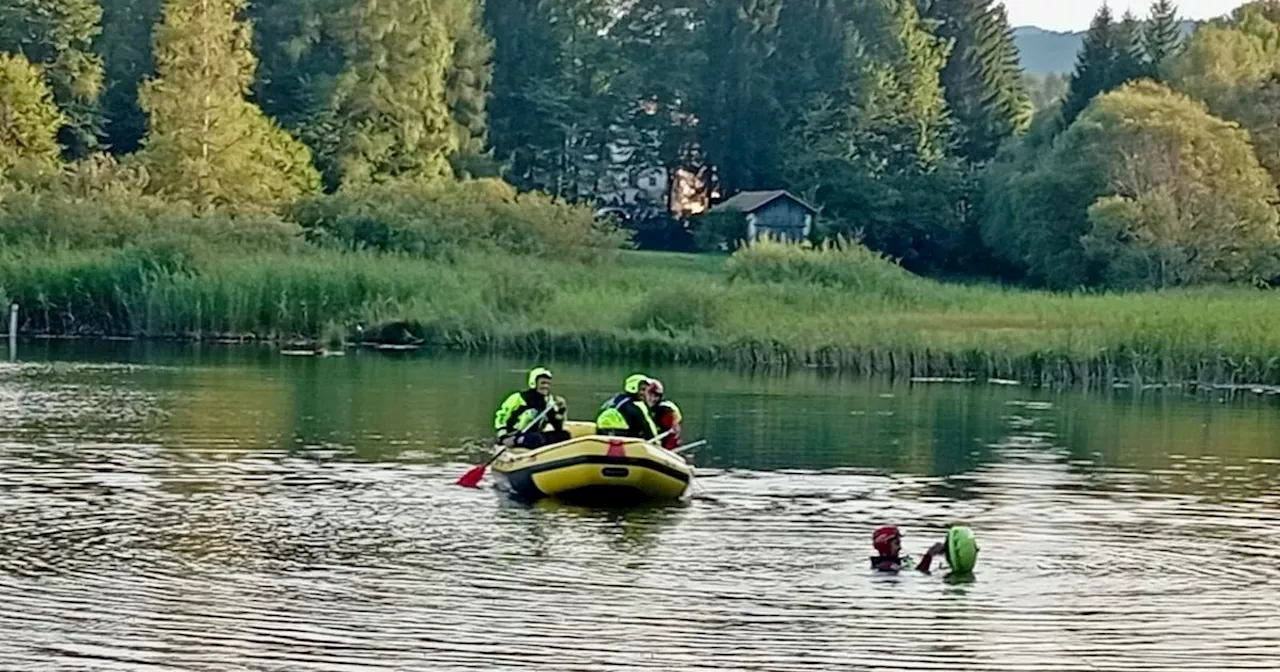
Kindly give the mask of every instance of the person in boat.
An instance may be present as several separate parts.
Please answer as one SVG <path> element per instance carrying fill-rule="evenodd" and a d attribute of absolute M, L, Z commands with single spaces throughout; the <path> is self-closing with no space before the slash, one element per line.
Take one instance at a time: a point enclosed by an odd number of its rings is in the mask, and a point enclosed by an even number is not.
<path fill-rule="evenodd" d="M 569 440 L 572 436 L 564 429 L 567 407 L 564 398 L 551 395 L 552 371 L 538 366 L 528 373 L 526 389 L 509 395 L 495 413 L 494 426 L 499 444 L 510 447 L 536 448 Z M 528 427 L 538 416 L 542 416 L 535 427 Z M 542 415 L 550 403 L 550 409 Z"/>
<path fill-rule="evenodd" d="M 630 399 L 634 398 L 638 395 L 640 387 L 645 384 L 651 379 L 645 374 L 633 374 L 625 379 L 623 387 L 624 391 L 616 395 L 605 401 L 600 408 L 601 413 L 610 408 L 615 408 Z"/>
<path fill-rule="evenodd" d="M 634 374 L 624 381 L 623 392 L 604 403 L 596 420 L 596 433 L 600 435 L 638 438 L 645 440 L 653 439 L 660 433 L 653 419 L 652 410 L 659 402 L 652 384 L 653 380 L 642 374 Z"/>
<path fill-rule="evenodd" d="M 678 406 L 674 402 L 664 398 L 664 388 L 662 382 L 651 378 L 651 385 L 658 400 L 657 404 L 653 410 L 654 422 L 659 433 L 667 433 L 662 442 L 663 447 L 671 451 L 680 445 L 682 414 Z"/>
<path fill-rule="evenodd" d="M 952 576 L 963 576 L 971 574 L 976 564 L 979 551 L 979 546 L 972 530 L 964 526 L 954 526 L 949 528 L 945 540 L 937 543 L 930 547 L 915 569 L 929 574 L 933 558 L 937 556 L 945 557 Z"/>
<path fill-rule="evenodd" d="M 877 555 L 870 558 L 872 568 L 877 571 L 891 573 L 899 572 L 904 565 L 910 566 L 911 558 L 901 556 L 901 542 L 902 534 L 897 526 L 884 526 L 875 530 L 872 536 L 873 546 Z"/>

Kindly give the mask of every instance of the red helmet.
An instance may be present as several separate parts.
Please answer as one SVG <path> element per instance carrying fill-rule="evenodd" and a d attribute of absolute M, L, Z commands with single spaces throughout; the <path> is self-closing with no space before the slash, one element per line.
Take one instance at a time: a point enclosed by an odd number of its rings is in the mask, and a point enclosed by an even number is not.
<path fill-rule="evenodd" d="M 660 380 L 654 379 L 649 379 L 649 389 L 655 394 L 660 397 L 664 395 L 664 389 L 663 385 Z"/>
<path fill-rule="evenodd" d="M 891 542 L 900 540 L 902 535 L 896 526 L 884 526 L 875 530 L 873 534 L 873 545 L 878 553 L 884 556 L 888 556 L 892 554 Z"/>

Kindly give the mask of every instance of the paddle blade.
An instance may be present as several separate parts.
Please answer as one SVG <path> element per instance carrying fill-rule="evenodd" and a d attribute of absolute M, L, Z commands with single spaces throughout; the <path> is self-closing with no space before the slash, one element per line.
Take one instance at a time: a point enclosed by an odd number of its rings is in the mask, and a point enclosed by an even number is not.
<path fill-rule="evenodd" d="M 478 488 L 480 482 L 486 473 L 487 465 L 481 464 L 471 468 L 458 479 L 457 485 L 470 488 Z"/>

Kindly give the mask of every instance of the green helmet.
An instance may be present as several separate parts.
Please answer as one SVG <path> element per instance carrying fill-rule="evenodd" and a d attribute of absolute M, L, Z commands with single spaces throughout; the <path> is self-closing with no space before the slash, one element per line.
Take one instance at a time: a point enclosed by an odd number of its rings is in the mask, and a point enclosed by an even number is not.
<path fill-rule="evenodd" d="M 635 394 L 639 392 L 642 385 L 646 383 L 649 379 L 647 375 L 641 374 L 633 374 L 625 379 L 623 388 L 624 392 L 631 394 Z"/>
<path fill-rule="evenodd" d="M 542 367 L 537 367 L 529 371 L 527 379 L 527 386 L 531 389 L 536 387 L 538 379 L 543 378 L 552 378 L 552 373 L 549 369 Z"/>
<path fill-rule="evenodd" d="M 973 532 L 969 527 L 963 526 L 950 527 L 947 533 L 946 544 L 947 561 L 953 573 L 962 575 L 971 573 L 976 565 L 978 554 L 980 549 Z"/>

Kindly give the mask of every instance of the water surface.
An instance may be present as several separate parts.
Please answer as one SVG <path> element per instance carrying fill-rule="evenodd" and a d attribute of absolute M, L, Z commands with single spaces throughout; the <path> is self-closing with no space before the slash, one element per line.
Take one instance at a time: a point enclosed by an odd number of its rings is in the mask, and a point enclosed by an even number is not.
<path fill-rule="evenodd" d="M 24 346 L 18 361 L 0 369 L 0 669 L 27 670 L 838 670 L 861 669 L 1068 670 L 1275 669 L 1280 658 L 1280 403 L 1272 397 L 1164 390 L 1050 394 L 1009 386 L 892 384 L 799 372 L 787 376 L 651 366 L 688 417 L 687 434 L 713 444 L 696 458 L 705 497 L 685 506 L 616 511 L 511 504 L 493 490 L 460 490 L 452 481 L 479 457 L 494 405 L 523 380 L 524 362 L 491 358 L 359 356 L 293 359 L 255 348 L 48 343 Z M 867 570 L 870 530 L 884 523 L 904 526 L 908 552 L 921 553 L 954 521 L 973 525 L 983 546 L 977 577 L 966 584 L 926 575 L 876 576 Z M 630 369 L 554 363 L 557 390 L 585 417 Z"/>

